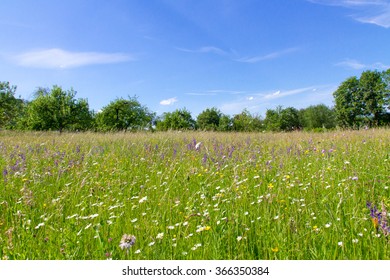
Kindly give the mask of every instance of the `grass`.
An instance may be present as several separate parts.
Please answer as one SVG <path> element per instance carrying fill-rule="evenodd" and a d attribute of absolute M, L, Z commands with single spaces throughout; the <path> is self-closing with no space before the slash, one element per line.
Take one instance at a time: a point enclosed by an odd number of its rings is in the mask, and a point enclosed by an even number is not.
<path fill-rule="evenodd" d="M 116 259 L 197 259 L 269 259 L 329 260 L 338 259 L 390 259 L 390 248 L 387 232 L 373 224 L 366 202 L 390 207 L 390 129 L 320 133 L 213 133 L 191 132 L 92 134 L 67 134 L 0 131 L 0 249 L 0 258 L 5 259 L 83 260 Z M 123 234 L 135 235 L 136 243 L 127 250 L 119 246 Z"/>

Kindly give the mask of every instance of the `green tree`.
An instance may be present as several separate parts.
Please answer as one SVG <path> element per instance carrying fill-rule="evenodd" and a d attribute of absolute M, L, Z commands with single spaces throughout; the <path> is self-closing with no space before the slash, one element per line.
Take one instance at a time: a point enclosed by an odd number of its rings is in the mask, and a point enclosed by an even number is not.
<path fill-rule="evenodd" d="M 152 129 L 152 123 L 155 117 L 155 114 L 149 111 L 149 109 L 145 106 L 141 105 L 136 96 L 126 99 L 120 98 L 115 100 L 111 102 L 100 111 L 102 112 L 98 112 L 96 116 L 96 123 L 97 129 L 102 131 L 123 130 L 131 130 Z"/>
<path fill-rule="evenodd" d="M 228 115 L 222 114 L 220 118 L 219 124 L 218 131 L 231 131 L 233 126 L 233 122 L 231 117 Z"/>
<path fill-rule="evenodd" d="M 297 109 L 292 107 L 289 107 L 282 110 L 281 109 L 280 116 L 280 129 L 284 131 L 292 131 L 301 128 L 302 126 L 301 121 L 300 123 L 299 113 Z"/>
<path fill-rule="evenodd" d="M 194 119 L 192 118 L 191 114 L 188 110 L 184 108 L 185 109 L 178 109 L 172 112 L 168 112 L 163 114 L 161 118 L 159 120 L 158 119 L 156 124 L 157 130 L 163 130 L 161 131 L 172 130 L 191 130 L 196 128 L 196 123 Z"/>
<path fill-rule="evenodd" d="M 264 123 L 266 130 L 271 131 L 280 131 L 281 129 L 281 115 L 282 107 L 280 106 L 278 106 L 275 110 L 271 109 L 267 109 L 266 114 L 266 116 L 264 120 Z"/>
<path fill-rule="evenodd" d="M 337 123 L 342 127 L 351 127 L 357 124 L 358 117 L 363 114 L 363 108 L 361 92 L 359 89 L 359 79 L 355 76 L 349 78 L 343 82 L 333 94 L 334 97 L 335 107 L 334 106 Z"/>
<path fill-rule="evenodd" d="M 386 90 L 387 86 L 383 78 L 383 74 L 377 71 L 366 71 L 361 74 L 359 81 L 359 88 L 363 111 L 363 115 L 371 122 L 375 125 L 379 125 L 382 117 L 386 112 L 387 102 L 387 94 Z"/>
<path fill-rule="evenodd" d="M 28 104 L 24 122 L 28 129 L 39 130 L 57 130 L 61 133 L 64 130 L 81 130 L 90 129 L 92 122 L 92 115 L 89 109 L 87 100 L 83 99 L 75 99 L 76 92 L 72 89 L 67 91 L 58 86 L 54 86 L 51 90 L 40 88 L 36 91 L 34 100 Z"/>
<path fill-rule="evenodd" d="M 16 86 L 12 85 L 8 82 L 0 82 L 0 128 L 5 128 L 10 129 L 15 128 L 19 119 L 22 115 L 24 110 L 24 100 L 15 98 Z"/>
<path fill-rule="evenodd" d="M 327 129 L 334 128 L 336 125 L 334 111 L 330 108 L 323 104 L 313 105 L 301 110 L 301 122 L 304 128 L 309 130 L 316 129 L 326 128 Z"/>
<path fill-rule="evenodd" d="M 336 118 L 339 125 L 343 127 L 354 127 L 359 126 L 365 123 L 376 125 L 380 125 L 382 123 L 388 123 L 389 96 L 390 88 L 389 70 L 382 72 L 368 70 L 363 72 L 359 79 L 356 77 L 352 77 L 343 82 L 334 93 L 335 109 Z"/>
<path fill-rule="evenodd" d="M 241 113 L 233 116 L 232 125 L 232 129 L 235 131 L 259 131 L 263 128 L 263 123 L 260 117 L 261 116 L 256 116 L 251 114 L 247 109 L 244 109 Z"/>
<path fill-rule="evenodd" d="M 197 120 L 197 126 L 199 129 L 206 130 L 216 130 L 219 128 L 222 115 L 222 114 L 217 108 L 213 107 L 214 108 L 204 110 L 198 115 Z"/>

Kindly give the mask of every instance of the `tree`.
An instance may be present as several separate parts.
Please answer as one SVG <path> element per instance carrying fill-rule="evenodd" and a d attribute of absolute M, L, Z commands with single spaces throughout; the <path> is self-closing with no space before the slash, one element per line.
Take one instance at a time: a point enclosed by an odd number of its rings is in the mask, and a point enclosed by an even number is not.
<path fill-rule="evenodd" d="M 231 131 L 233 126 L 233 122 L 231 117 L 228 115 L 222 114 L 220 118 L 219 124 L 218 131 Z"/>
<path fill-rule="evenodd" d="M 220 119 L 221 121 L 222 114 L 217 108 L 213 107 L 214 108 L 204 110 L 198 115 L 197 120 L 197 126 L 199 129 L 206 130 L 217 130 L 220 124 Z"/>
<path fill-rule="evenodd" d="M 14 97 L 16 90 L 16 86 L 12 85 L 8 82 L 0 82 L 0 128 L 15 128 L 19 119 L 23 113 L 24 106 L 24 102 L 22 99 L 18 99 Z"/>
<path fill-rule="evenodd" d="M 386 88 L 387 86 L 383 77 L 381 73 L 377 71 L 366 71 L 361 74 L 359 81 L 359 88 L 361 100 L 362 104 L 363 114 L 367 119 L 375 125 L 378 125 L 382 117 L 386 111 Z"/>
<path fill-rule="evenodd" d="M 328 129 L 336 127 L 334 111 L 322 103 L 318 105 L 313 105 L 301 110 L 300 115 L 301 113 L 301 122 L 304 128 L 308 130 L 325 128 Z"/>
<path fill-rule="evenodd" d="M 358 78 L 354 76 L 349 78 L 343 82 L 333 94 L 334 98 L 335 106 L 335 112 L 337 123 L 342 127 L 351 127 L 357 123 L 357 117 L 363 114 L 363 104 L 361 103 L 362 97 L 360 96 L 361 92 L 359 89 L 359 82 Z"/>
<path fill-rule="evenodd" d="M 123 130 L 131 130 L 152 129 L 152 123 L 155 117 L 155 114 L 149 111 L 149 109 L 145 106 L 141 105 L 136 96 L 126 99 L 120 98 L 115 100 L 111 102 L 100 111 L 96 116 L 96 121 L 97 129 L 102 131 Z"/>
<path fill-rule="evenodd" d="M 232 127 L 233 131 L 258 131 L 262 129 L 263 125 L 261 118 L 258 116 L 253 115 L 246 109 L 244 109 L 241 113 L 233 116 Z"/>
<path fill-rule="evenodd" d="M 75 99 L 76 92 L 72 89 L 65 92 L 60 86 L 54 86 L 51 90 L 40 88 L 35 92 L 35 99 L 28 104 L 27 109 L 25 123 L 28 129 L 39 130 L 59 130 L 60 134 L 64 130 L 81 130 L 90 129 L 92 122 L 92 116 L 86 99 Z"/>
<path fill-rule="evenodd" d="M 178 109 L 172 112 L 164 113 L 161 118 L 157 121 L 156 126 L 158 130 L 166 131 L 167 130 L 184 130 L 195 129 L 196 127 L 196 123 L 194 119 L 192 118 L 191 114 L 188 110 L 184 108 L 185 109 Z"/>
<path fill-rule="evenodd" d="M 281 114 L 282 108 L 283 107 L 279 106 L 274 110 L 270 109 L 267 109 L 265 118 L 264 123 L 266 130 L 271 131 L 280 131 L 281 129 Z"/>
<path fill-rule="evenodd" d="M 389 95 L 390 89 L 389 78 L 390 70 L 382 72 L 368 70 L 362 73 L 359 79 L 356 77 L 352 77 L 343 82 L 334 93 L 335 103 L 335 113 L 339 125 L 343 127 L 348 127 L 359 126 L 364 123 L 378 125 L 388 123 Z"/>
<path fill-rule="evenodd" d="M 288 108 L 282 110 L 280 114 L 280 129 L 284 131 L 292 131 L 298 129 L 299 129 L 303 126 L 302 125 L 299 118 L 299 114 L 298 110 L 292 107 L 288 107 Z"/>

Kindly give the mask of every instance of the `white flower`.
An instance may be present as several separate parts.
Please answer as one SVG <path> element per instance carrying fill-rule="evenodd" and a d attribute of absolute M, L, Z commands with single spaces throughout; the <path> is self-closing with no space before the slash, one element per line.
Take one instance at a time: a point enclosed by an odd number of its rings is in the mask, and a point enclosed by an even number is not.
<path fill-rule="evenodd" d="M 328 223 L 324 225 L 326 226 L 324 227 L 329 228 L 331 225 L 331 223 Z"/>
<path fill-rule="evenodd" d="M 279 215 L 278 215 L 274 217 L 274 220 L 277 220 L 279 217 Z"/>
<path fill-rule="evenodd" d="M 236 239 L 238 240 L 236 241 L 241 241 L 242 240 L 242 236 L 238 236 Z"/>
<path fill-rule="evenodd" d="M 39 223 L 35 228 L 35 229 L 39 229 L 41 227 L 45 225 L 44 223 Z"/>
<path fill-rule="evenodd" d="M 146 201 L 147 200 L 147 196 L 144 197 L 139 200 L 139 203 L 142 203 Z"/>
<path fill-rule="evenodd" d="M 156 237 L 158 239 L 163 239 L 164 235 L 163 231 L 162 233 L 158 233 Z"/>
<path fill-rule="evenodd" d="M 120 242 L 119 246 L 122 250 L 125 249 L 129 250 L 128 249 L 135 244 L 136 238 L 136 237 L 132 235 L 124 234 Z"/>
<path fill-rule="evenodd" d="M 141 252 L 141 250 L 139 249 L 134 252 L 136 254 L 140 254 Z"/>
<path fill-rule="evenodd" d="M 357 239 L 352 239 L 353 244 L 354 243 L 358 243 L 359 240 Z"/>
<path fill-rule="evenodd" d="M 133 223 L 137 222 L 138 219 L 136 218 L 130 221 Z"/>
<path fill-rule="evenodd" d="M 338 242 L 338 246 L 342 247 L 343 246 L 343 242 L 339 241 L 341 242 Z"/>
<path fill-rule="evenodd" d="M 151 242 L 147 245 L 149 246 L 153 246 L 155 243 L 156 242 Z"/>
<path fill-rule="evenodd" d="M 84 228 L 85 230 L 91 227 L 92 225 L 92 223 L 89 224 Z"/>

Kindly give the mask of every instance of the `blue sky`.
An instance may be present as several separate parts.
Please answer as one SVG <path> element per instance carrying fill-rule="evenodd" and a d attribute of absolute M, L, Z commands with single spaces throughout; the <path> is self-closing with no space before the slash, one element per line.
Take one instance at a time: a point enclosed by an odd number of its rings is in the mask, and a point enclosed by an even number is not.
<path fill-rule="evenodd" d="M 301 108 L 321 103 L 331 106 L 333 102 L 332 94 L 341 82 L 368 69 L 381 71 L 390 68 L 390 0 L 158 0 L 33 0 L 1 0 L 0 37 L 0 81 L 8 81 L 18 87 L 16 95 L 31 101 L 33 92 L 39 87 L 61 86 L 65 89 L 75 88 L 78 97 L 87 98 L 91 108 L 97 111 L 116 98 L 136 95 L 141 103 L 159 115 L 180 108 L 187 108 L 195 117 L 206 108 L 216 107 L 226 114 L 234 115 L 246 108 L 252 113 L 264 116 L 266 110 L 277 106 Z"/>

